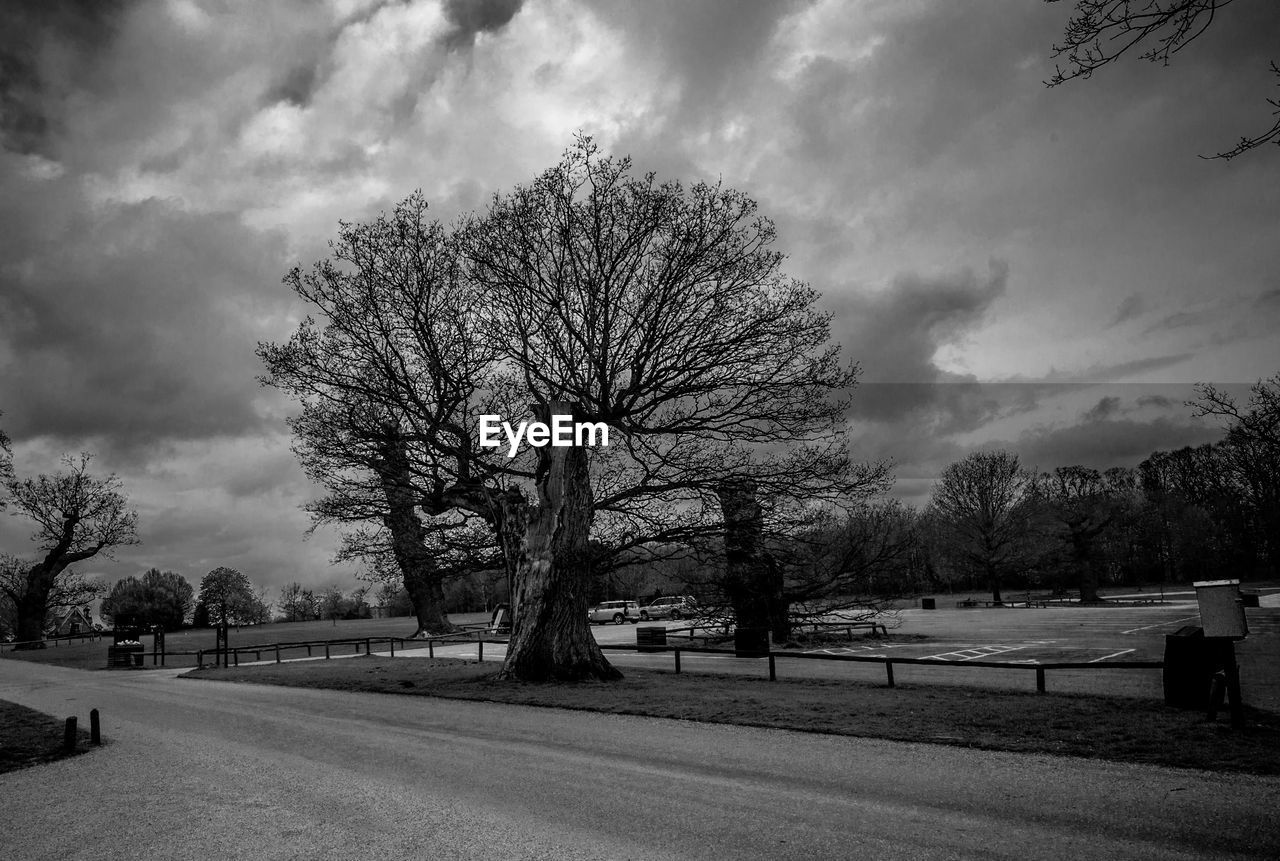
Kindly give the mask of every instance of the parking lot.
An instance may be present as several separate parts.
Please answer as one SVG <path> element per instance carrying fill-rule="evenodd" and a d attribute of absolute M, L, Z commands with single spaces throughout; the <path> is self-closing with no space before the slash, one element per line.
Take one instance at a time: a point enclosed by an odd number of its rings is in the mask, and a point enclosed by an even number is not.
<path fill-rule="evenodd" d="M 803 649 L 806 653 L 932 659 L 951 664 L 991 661 L 1022 666 L 1025 670 L 895 665 L 896 684 L 938 684 L 1035 690 L 1034 666 L 1057 662 L 1095 663 L 1098 669 L 1053 670 L 1046 674 L 1048 691 L 1162 697 L 1162 677 L 1159 669 L 1109 669 L 1106 665 L 1126 661 L 1158 661 L 1164 658 L 1165 636 L 1200 621 L 1194 593 L 1168 594 L 1164 604 L 1038 607 L 901 609 L 888 637 L 864 638 Z M 1280 592 L 1263 597 L 1263 606 L 1245 611 L 1251 635 L 1236 645 L 1246 703 L 1280 711 Z M 778 677 L 885 681 L 886 673 L 880 664 L 813 660 L 777 660 Z M 682 652 L 681 671 L 767 675 L 765 659 Z M 597 641 L 605 645 L 634 645 L 637 628 L 657 625 L 673 630 L 688 627 L 687 620 L 616 625 L 592 625 Z M 609 650 L 608 658 L 620 667 L 675 668 L 672 654 Z M 436 654 L 475 659 L 478 647 L 468 644 L 436 649 Z M 485 660 L 500 660 L 505 650 L 498 644 L 485 645 Z M 683 639 L 672 635 L 668 645 L 678 645 Z"/>

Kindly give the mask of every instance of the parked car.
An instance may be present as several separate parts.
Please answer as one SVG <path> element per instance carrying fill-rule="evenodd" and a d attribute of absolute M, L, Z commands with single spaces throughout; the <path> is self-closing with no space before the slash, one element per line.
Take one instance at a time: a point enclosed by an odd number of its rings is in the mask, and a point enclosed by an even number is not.
<path fill-rule="evenodd" d="M 642 620 L 668 618 L 677 620 L 698 615 L 697 603 L 691 596 L 664 596 L 656 599 L 644 607 L 640 609 L 640 616 Z"/>
<path fill-rule="evenodd" d="M 642 617 L 637 601 L 616 600 L 603 602 L 592 607 L 588 611 L 588 622 L 612 622 L 618 625 L 628 621 L 634 624 L 639 622 Z"/>

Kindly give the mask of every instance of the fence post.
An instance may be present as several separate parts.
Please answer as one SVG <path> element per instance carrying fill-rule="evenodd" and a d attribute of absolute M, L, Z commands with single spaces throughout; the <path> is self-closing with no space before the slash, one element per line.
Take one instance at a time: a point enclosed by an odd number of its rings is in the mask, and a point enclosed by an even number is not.
<path fill-rule="evenodd" d="M 238 650 L 233 652 L 233 665 L 238 668 Z"/>
<path fill-rule="evenodd" d="M 279 644 L 275 644 L 275 661 L 277 664 L 281 663 L 281 659 L 280 648 Z"/>
<path fill-rule="evenodd" d="M 674 649 L 674 670 L 675 674 L 681 674 L 681 657 L 680 650 L 678 647 Z"/>
<path fill-rule="evenodd" d="M 366 638 L 365 642 L 366 650 L 365 654 L 367 656 L 371 655 L 371 638 Z"/>
<path fill-rule="evenodd" d="M 891 688 L 895 687 L 895 683 L 893 663 L 891 660 L 886 660 L 885 664 L 887 679 L 887 686 Z"/>
<path fill-rule="evenodd" d="M 1043 667 L 1036 667 L 1036 684 L 1038 693 L 1046 693 L 1046 686 L 1045 671 Z"/>
<path fill-rule="evenodd" d="M 77 719 L 74 715 L 66 718 L 64 733 L 64 741 L 63 746 L 65 751 L 72 752 L 76 749 Z"/>
<path fill-rule="evenodd" d="M 203 650 L 198 650 L 197 655 L 198 669 L 204 669 Z"/>
<path fill-rule="evenodd" d="M 484 661 L 483 650 L 484 640 L 481 638 L 477 638 L 478 650 L 478 663 Z"/>
<path fill-rule="evenodd" d="M 95 708 L 90 711 L 90 721 L 91 743 L 94 745 L 101 745 L 100 720 L 99 710 Z"/>
<path fill-rule="evenodd" d="M 427 643 L 428 641 L 429 658 L 434 659 L 434 641 L 432 638 L 428 637 Z"/>
<path fill-rule="evenodd" d="M 325 643 L 325 658 L 326 660 L 330 658 L 330 647 L 328 643 Z"/>
<path fill-rule="evenodd" d="M 774 654 L 770 654 L 768 657 L 769 675 L 769 681 L 776 681 L 776 663 Z"/>

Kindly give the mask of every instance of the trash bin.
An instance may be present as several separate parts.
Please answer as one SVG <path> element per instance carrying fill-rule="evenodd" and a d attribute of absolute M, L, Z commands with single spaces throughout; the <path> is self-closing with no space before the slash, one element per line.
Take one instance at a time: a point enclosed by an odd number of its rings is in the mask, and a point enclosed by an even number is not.
<path fill-rule="evenodd" d="M 115 668 L 137 666 L 143 666 L 144 648 L 141 643 L 125 643 L 108 646 L 108 668 Z"/>
<path fill-rule="evenodd" d="M 765 628 L 736 628 L 734 636 L 734 645 L 736 657 L 760 657 L 767 656 L 770 650 L 769 643 L 769 630 Z"/>
<path fill-rule="evenodd" d="M 636 634 L 637 652 L 649 652 L 662 651 L 666 645 L 666 628 L 660 626 L 636 627 Z"/>
<path fill-rule="evenodd" d="M 926 610 L 936 610 L 936 599 L 931 597 L 927 598 L 921 598 L 921 609 Z"/>
<path fill-rule="evenodd" d="M 1165 637 L 1166 642 L 1163 673 L 1163 687 L 1166 704 L 1178 708 L 1204 710 L 1208 707 L 1213 674 L 1215 670 L 1214 653 L 1210 643 L 1204 636 L 1203 629 L 1197 626 L 1185 626 Z"/>

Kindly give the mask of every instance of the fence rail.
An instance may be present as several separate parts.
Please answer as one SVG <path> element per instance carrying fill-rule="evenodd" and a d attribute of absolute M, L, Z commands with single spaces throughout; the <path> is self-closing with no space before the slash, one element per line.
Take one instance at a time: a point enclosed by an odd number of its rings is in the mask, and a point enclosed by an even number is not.
<path fill-rule="evenodd" d="M 48 636 L 38 640 L 3 642 L 4 647 L 16 650 L 25 646 L 32 646 L 43 648 L 46 644 L 51 643 L 56 647 L 60 641 L 81 641 L 86 640 L 95 641 L 111 634 L 110 630 L 105 632 L 93 630 L 68 634 Z"/>
<path fill-rule="evenodd" d="M 458 633 L 416 638 L 390 636 L 358 637 L 256 644 L 189 651 L 155 650 L 151 652 L 153 663 L 158 659 L 162 667 L 167 656 L 183 655 L 197 657 L 197 667 L 204 668 L 206 657 L 213 656 L 216 666 L 238 666 L 241 654 L 253 653 L 256 661 L 261 661 L 263 653 L 273 653 L 276 663 L 283 662 L 282 653 L 289 650 L 306 649 L 307 657 L 314 657 L 313 650 L 323 648 L 326 660 L 332 657 L 334 647 L 354 646 L 354 654 L 361 654 L 361 645 L 366 655 L 371 654 L 374 646 L 385 644 L 394 658 L 397 645 L 403 651 L 408 643 L 412 649 L 426 646 L 429 657 L 433 657 L 436 644 L 476 643 L 478 647 L 478 660 L 483 661 L 483 647 L 486 642 L 504 644 L 506 640 L 486 637 L 487 625 L 471 624 Z"/>
<path fill-rule="evenodd" d="M 718 654 L 756 659 L 767 658 L 769 680 L 777 680 L 777 659 L 836 661 L 854 663 L 878 663 L 885 667 L 887 687 L 895 687 L 894 666 L 899 664 L 935 667 L 975 667 L 979 668 L 1035 671 L 1037 693 L 1046 693 L 1046 673 L 1051 670 L 1086 669 L 1094 670 L 1163 669 L 1164 661 L 1066 662 L 1053 662 L 1039 664 L 968 660 L 964 661 L 950 661 L 938 658 L 897 658 L 857 655 L 839 655 L 785 651 L 773 651 L 759 655 L 743 655 L 732 649 L 645 645 L 642 650 L 649 653 L 668 651 L 673 653 L 674 672 L 682 673 L 681 654 Z M 601 644 L 600 649 L 607 650 L 639 651 L 640 647 L 628 644 Z"/>
<path fill-rule="evenodd" d="M 753 659 L 767 659 L 768 679 L 777 680 L 777 661 L 782 660 L 809 660 L 881 664 L 885 669 L 887 686 L 895 687 L 894 665 L 1035 671 L 1037 692 L 1046 692 L 1046 676 L 1049 671 L 1074 670 L 1146 670 L 1163 669 L 1164 661 L 1121 661 L 1091 662 L 1065 661 L 1034 664 L 976 660 L 950 661 L 939 658 L 924 658 L 847 655 L 772 650 L 759 654 L 746 655 L 732 648 L 627 643 L 623 644 L 599 644 L 602 650 L 652 653 L 671 652 L 676 673 L 682 673 L 682 655 L 694 654 L 719 655 Z M 478 661 L 484 661 L 484 644 L 506 645 L 507 640 L 488 636 L 488 625 L 474 624 L 457 633 L 416 638 L 390 636 L 358 637 L 253 644 L 220 649 L 179 650 L 153 649 L 150 653 L 153 665 L 158 662 L 163 666 L 167 657 L 194 656 L 198 667 L 203 668 L 207 658 L 213 657 L 216 666 L 238 666 L 241 655 L 253 654 L 256 661 L 261 661 L 263 653 L 274 656 L 276 664 L 282 662 L 284 652 L 305 649 L 309 657 L 315 657 L 314 650 L 323 649 L 325 659 L 331 658 L 336 647 L 352 646 L 355 654 L 371 654 L 374 646 L 386 646 L 393 658 L 397 649 L 426 647 L 431 658 L 437 645 L 476 643 Z M 878 623 L 852 622 L 830 624 L 835 627 L 882 627 Z M 668 633 L 701 629 L 703 625 L 684 629 L 668 629 Z"/>

